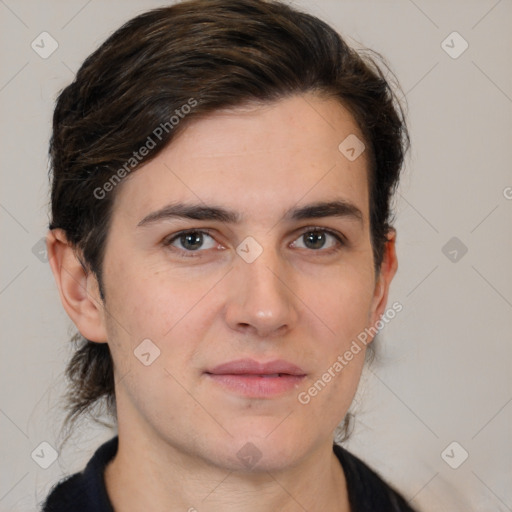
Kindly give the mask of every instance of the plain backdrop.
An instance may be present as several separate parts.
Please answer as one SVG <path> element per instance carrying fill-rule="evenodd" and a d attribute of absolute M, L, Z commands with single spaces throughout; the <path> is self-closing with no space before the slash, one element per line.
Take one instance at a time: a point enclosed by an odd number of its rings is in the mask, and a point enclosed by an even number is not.
<path fill-rule="evenodd" d="M 398 300 L 404 309 L 380 332 L 378 363 L 366 371 L 353 407 L 357 419 L 348 448 L 372 466 L 422 511 L 512 511 L 512 341 L 512 274 L 510 267 L 512 248 L 512 74 L 510 57 L 512 44 L 512 4 L 511 0 L 449 1 L 402 0 L 324 1 L 301 0 L 294 3 L 332 24 L 350 43 L 374 48 L 384 56 L 399 79 L 407 101 L 412 144 L 396 203 L 399 270 L 390 290 L 389 305 Z M 49 266 L 40 250 L 48 219 L 47 151 L 53 106 L 57 93 L 70 82 L 83 60 L 114 30 L 134 15 L 166 3 L 151 1 L 47 0 L 0 0 L 0 35 L 2 54 L 0 72 L 1 144 L 1 180 L 0 213 L 2 249 L 0 289 L 2 337 L 0 418 L 1 444 L 0 511 L 33 511 L 59 477 L 81 469 L 98 445 L 116 432 L 84 423 L 48 469 L 41 468 L 35 455 L 45 441 L 59 452 L 60 404 L 64 387 L 63 372 L 70 353 L 72 326 L 61 307 Z M 44 37 L 47 53 L 55 43 L 41 32 L 47 32 L 59 47 L 45 59 L 30 45 Z"/>

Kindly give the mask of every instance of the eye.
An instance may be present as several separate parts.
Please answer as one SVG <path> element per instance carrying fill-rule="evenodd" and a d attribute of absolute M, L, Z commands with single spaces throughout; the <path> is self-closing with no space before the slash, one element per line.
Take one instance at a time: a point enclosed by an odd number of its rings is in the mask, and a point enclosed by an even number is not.
<path fill-rule="evenodd" d="M 316 251 L 322 250 L 322 252 L 329 253 L 339 250 L 345 243 L 342 235 L 333 231 L 318 227 L 309 227 L 304 231 L 297 240 L 292 243 L 294 247 L 310 249 Z"/>
<path fill-rule="evenodd" d="M 170 246 L 185 252 L 200 252 L 201 249 L 205 250 L 214 248 L 219 245 L 207 231 L 203 230 L 190 230 L 186 231 L 183 231 L 173 235 L 163 241 L 164 246 Z"/>

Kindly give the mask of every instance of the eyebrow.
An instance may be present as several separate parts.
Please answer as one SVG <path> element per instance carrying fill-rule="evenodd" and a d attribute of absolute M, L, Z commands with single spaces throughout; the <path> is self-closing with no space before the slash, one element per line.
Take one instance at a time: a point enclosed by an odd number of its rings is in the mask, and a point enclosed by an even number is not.
<path fill-rule="evenodd" d="M 242 216 L 237 212 L 217 206 L 210 206 L 202 204 L 192 204 L 179 202 L 167 205 L 162 208 L 147 215 L 138 223 L 137 227 L 146 226 L 164 220 L 176 218 L 196 220 L 207 220 L 233 224 L 237 224 L 241 222 Z M 363 215 L 361 211 L 355 204 L 343 199 L 332 200 L 334 201 L 312 203 L 299 208 L 292 208 L 286 211 L 283 220 L 294 220 L 315 219 L 327 217 L 336 217 L 347 218 L 363 222 Z"/>

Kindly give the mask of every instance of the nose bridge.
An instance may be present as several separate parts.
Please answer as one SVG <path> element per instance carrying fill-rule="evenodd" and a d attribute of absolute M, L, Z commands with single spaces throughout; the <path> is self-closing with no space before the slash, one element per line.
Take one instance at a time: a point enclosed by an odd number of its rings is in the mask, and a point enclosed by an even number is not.
<path fill-rule="evenodd" d="M 246 329 L 251 328 L 260 334 L 268 335 L 277 330 L 281 331 L 286 327 L 290 327 L 295 322 L 297 313 L 295 307 L 293 294 L 289 288 L 292 283 L 287 283 L 291 278 L 290 273 L 286 271 L 287 266 L 276 249 L 272 248 L 269 243 L 266 247 L 255 246 L 254 241 L 249 240 L 245 246 L 243 241 L 237 251 L 239 258 L 237 258 L 232 276 L 232 298 L 227 307 L 227 319 L 232 328 L 237 329 L 242 328 Z M 253 250 L 252 258 L 246 257 Z"/>

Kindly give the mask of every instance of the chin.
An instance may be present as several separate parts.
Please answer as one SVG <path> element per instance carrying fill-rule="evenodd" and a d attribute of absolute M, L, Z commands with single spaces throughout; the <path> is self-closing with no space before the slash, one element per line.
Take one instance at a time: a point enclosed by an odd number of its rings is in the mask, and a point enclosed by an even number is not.
<path fill-rule="evenodd" d="M 283 428 L 281 432 L 276 426 L 280 423 L 275 421 L 271 422 L 266 421 L 258 429 L 256 424 L 250 429 L 230 431 L 233 437 L 226 436 L 221 444 L 213 448 L 216 463 L 231 471 L 256 473 L 261 472 L 278 471 L 295 465 L 307 453 L 314 441 L 306 439 L 300 429 L 296 429 L 292 432 Z M 272 427 L 268 428 L 270 423 Z"/>

